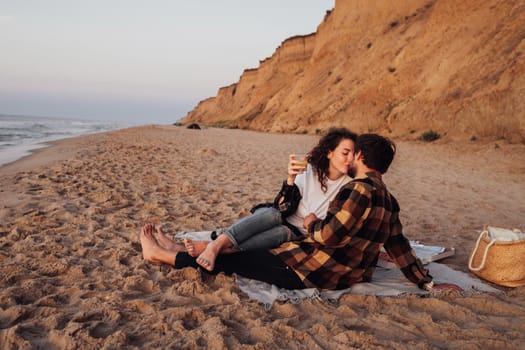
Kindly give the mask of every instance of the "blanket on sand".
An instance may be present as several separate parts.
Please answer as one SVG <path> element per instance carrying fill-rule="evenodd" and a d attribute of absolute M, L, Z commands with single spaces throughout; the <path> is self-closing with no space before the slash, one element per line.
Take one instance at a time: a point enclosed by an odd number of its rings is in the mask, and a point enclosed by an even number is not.
<path fill-rule="evenodd" d="M 298 303 L 306 299 L 316 299 L 325 300 L 336 303 L 343 294 L 352 294 L 386 296 L 397 296 L 409 294 L 422 295 L 430 295 L 434 293 L 422 290 L 406 279 L 400 270 L 387 263 L 377 267 L 372 282 L 358 283 L 347 289 L 323 291 L 313 288 L 298 290 L 286 290 L 264 282 L 253 280 L 240 276 L 236 276 L 236 280 L 241 290 L 247 294 L 251 299 L 256 300 L 263 304 L 268 311 L 276 301 Z M 464 272 L 454 270 L 443 264 L 432 262 L 432 255 L 437 256 L 447 249 L 443 247 L 429 246 L 422 245 L 418 242 L 410 242 L 418 256 L 428 267 L 436 283 L 452 283 L 458 285 L 466 292 L 490 292 L 497 293 L 501 291 Z M 210 240 L 211 231 L 187 232 L 183 231 L 176 234 L 174 238 L 178 240 L 186 238 L 196 240 Z"/>
<path fill-rule="evenodd" d="M 399 269 L 389 269 L 378 267 L 374 274 L 372 282 L 362 283 L 358 283 L 349 288 L 341 290 L 331 290 L 323 291 L 313 288 L 298 290 L 286 290 L 264 282 L 248 279 L 241 276 L 236 276 L 236 280 L 241 290 L 245 292 L 250 298 L 258 301 L 264 304 L 265 308 L 269 311 L 275 301 L 298 303 L 305 299 L 316 299 L 325 300 L 335 303 L 344 294 L 387 296 L 398 296 L 410 294 L 421 295 L 433 295 L 434 292 L 430 292 L 419 289 L 417 286 L 407 280 Z M 453 283 L 458 285 L 466 292 L 492 292 L 497 293 L 501 291 L 463 272 L 454 270 L 443 264 L 433 262 L 428 264 L 428 268 L 437 283 Z"/>

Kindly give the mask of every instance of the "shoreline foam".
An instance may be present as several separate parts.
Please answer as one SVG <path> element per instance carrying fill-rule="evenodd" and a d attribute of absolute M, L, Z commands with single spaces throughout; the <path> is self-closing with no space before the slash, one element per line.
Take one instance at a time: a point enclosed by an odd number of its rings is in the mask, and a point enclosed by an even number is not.
<path fill-rule="evenodd" d="M 40 148 L 47 147 L 51 142 L 63 139 L 120 129 L 128 126 L 124 124 L 113 122 L 105 122 L 93 120 L 69 119 L 64 118 L 44 117 L 13 115 L 4 115 L 0 114 L 0 165 L 7 164 L 29 155 L 35 150 Z"/>

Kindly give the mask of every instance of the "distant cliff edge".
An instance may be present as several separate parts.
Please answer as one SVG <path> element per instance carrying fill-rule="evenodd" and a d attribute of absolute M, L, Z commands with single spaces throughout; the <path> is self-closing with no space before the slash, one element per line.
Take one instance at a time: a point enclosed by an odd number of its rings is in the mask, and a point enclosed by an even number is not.
<path fill-rule="evenodd" d="M 219 89 L 217 96 L 203 100 L 181 120 L 184 124 L 195 123 L 206 125 L 276 132 L 316 133 L 334 126 L 345 126 L 357 132 L 377 132 L 404 139 L 414 139 L 426 131 L 432 130 L 449 139 L 464 140 L 481 138 L 504 139 L 514 143 L 525 143 L 525 4 L 521 1 L 475 0 L 430 0 L 398 1 L 336 0 L 334 9 L 328 12 L 314 34 L 289 38 L 278 47 L 272 56 L 260 62 L 259 68 L 245 70 L 237 83 Z"/>

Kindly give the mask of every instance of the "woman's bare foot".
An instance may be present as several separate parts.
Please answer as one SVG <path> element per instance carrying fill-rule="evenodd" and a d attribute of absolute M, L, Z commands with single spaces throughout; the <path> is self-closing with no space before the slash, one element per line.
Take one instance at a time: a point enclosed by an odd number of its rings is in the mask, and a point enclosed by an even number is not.
<path fill-rule="evenodd" d="M 193 257 L 198 257 L 206 248 L 210 242 L 211 241 L 194 241 L 190 239 L 184 239 L 184 245 L 189 255 Z"/>
<path fill-rule="evenodd" d="M 156 227 L 157 235 L 157 239 L 159 244 L 166 249 L 174 252 L 185 251 L 186 249 L 185 247 L 179 244 L 178 244 L 166 236 L 160 227 Z"/>
<path fill-rule="evenodd" d="M 197 257 L 196 262 L 205 269 L 209 271 L 213 271 L 214 267 L 215 261 L 218 255 L 224 248 L 231 247 L 232 244 L 227 235 L 221 233 L 216 240 L 209 242 L 203 252 Z"/>

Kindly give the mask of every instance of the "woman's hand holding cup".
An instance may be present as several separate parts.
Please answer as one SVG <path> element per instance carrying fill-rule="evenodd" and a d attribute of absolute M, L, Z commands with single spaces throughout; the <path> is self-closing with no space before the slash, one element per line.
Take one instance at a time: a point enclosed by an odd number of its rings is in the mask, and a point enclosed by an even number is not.
<path fill-rule="evenodd" d="M 291 154 L 289 157 L 289 167 L 288 165 L 289 174 L 292 173 L 297 174 L 295 175 L 302 173 L 306 170 L 307 164 L 307 159 L 305 154 Z"/>
<path fill-rule="evenodd" d="M 288 171 L 288 185 L 292 185 L 295 179 L 296 175 L 303 173 L 306 169 L 307 165 L 307 159 L 305 154 L 292 154 L 289 156 Z"/>

